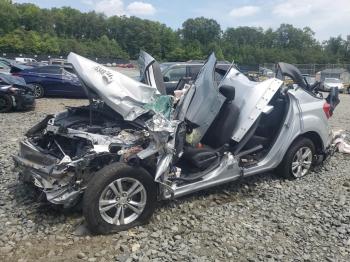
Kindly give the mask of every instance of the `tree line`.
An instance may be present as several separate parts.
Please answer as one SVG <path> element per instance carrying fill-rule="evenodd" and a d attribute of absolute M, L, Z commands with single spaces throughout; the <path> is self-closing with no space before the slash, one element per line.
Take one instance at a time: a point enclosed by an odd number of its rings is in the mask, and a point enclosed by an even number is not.
<path fill-rule="evenodd" d="M 201 17 L 186 20 L 179 29 L 174 30 L 162 23 L 134 17 L 118 16 L 107 17 L 102 14 L 93 11 L 86 13 L 68 7 L 44 9 L 33 4 L 23 3 L 25 4 L 14 3 L 10 0 L 0 0 L 0 53 L 16 53 L 37 54 L 66 55 L 71 51 L 90 57 L 109 58 L 137 58 L 140 49 L 144 49 L 161 61 L 184 61 L 192 59 L 204 59 L 214 50 L 218 58 L 245 64 L 274 63 L 278 61 L 293 63 L 350 63 L 350 42 L 340 37 L 331 37 L 326 41 L 321 42 L 316 40 L 314 32 L 309 27 L 297 28 L 289 24 L 282 24 L 276 29 L 263 29 L 259 27 L 231 27 L 223 30 L 217 21 Z"/>

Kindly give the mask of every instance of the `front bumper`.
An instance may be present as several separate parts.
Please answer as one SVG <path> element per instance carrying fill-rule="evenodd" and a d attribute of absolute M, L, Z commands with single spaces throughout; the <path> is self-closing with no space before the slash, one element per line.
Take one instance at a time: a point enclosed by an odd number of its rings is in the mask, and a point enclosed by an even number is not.
<path fill-rule="evenodd" d="M 48 201 L 55 204 L 61 204 L 67 207 L 74 205 L 83 192 L 83 190 L 75 186 L 74 172 L 69 171 L 68 167 L 65 168 L 59 165 L 60 159 L 54 157 L 48 154 L 43 153 L 28 140 L 25 140 L 20 143 L 20 150 L 18 155 L 12 155 L 15 167 L 15 170 L 19 172 L 19 178 L 24 181 L 32 183 L 38 188 L 45 193 Z"/>
<path fill-rule="evenodd" d="M 16 105 L 15 106 L 16 109 L 19 110 L 27 110 L 32 109 L 34 108 L 36 103 L 35 98 L 33 95 L 25 94 L 23 95 L 16 95 L 14 96 Z"/>

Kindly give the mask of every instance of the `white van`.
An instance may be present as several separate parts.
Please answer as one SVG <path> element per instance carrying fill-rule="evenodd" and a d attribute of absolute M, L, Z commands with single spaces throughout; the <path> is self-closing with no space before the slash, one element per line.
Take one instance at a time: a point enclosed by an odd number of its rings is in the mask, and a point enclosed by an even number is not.
<path fill-rule="evenodd" d="M 31 58 L 16 57 L 15 60 L 16 62 L 21 63 L 37 63 L 37 61 L 35 59 Z"/>

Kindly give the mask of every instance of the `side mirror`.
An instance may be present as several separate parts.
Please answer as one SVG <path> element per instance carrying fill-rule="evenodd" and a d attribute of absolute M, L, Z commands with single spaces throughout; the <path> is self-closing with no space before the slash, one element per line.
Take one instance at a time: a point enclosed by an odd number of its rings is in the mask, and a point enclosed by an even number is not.
<path fill-rule="evenodd" d="M 169 77 L 165 76 L 163 78 L 164 82 L 169 82 L 170 81 Z"/>

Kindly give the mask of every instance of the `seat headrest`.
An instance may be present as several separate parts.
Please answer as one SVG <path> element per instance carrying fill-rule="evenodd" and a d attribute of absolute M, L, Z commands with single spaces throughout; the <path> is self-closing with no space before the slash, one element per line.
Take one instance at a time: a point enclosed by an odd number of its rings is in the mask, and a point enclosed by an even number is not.
<path fill-rule="evenodd" d="M 219 90 L 221 94 L 225 96 L 227 99 L 227 100 L 231 101 L 234 100 L 235 96 L 235 88 L 233 86 L 227 85 L 223 85 L 221 86 L 220 86 Z"/>

